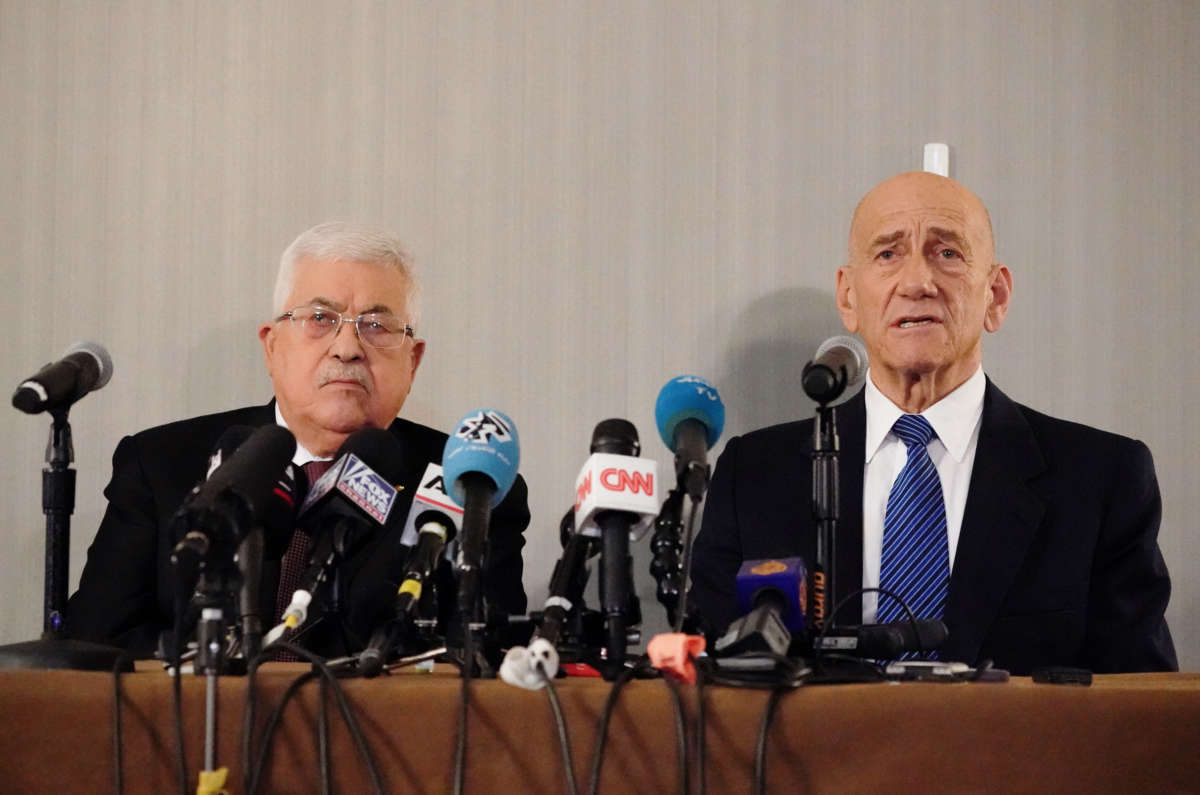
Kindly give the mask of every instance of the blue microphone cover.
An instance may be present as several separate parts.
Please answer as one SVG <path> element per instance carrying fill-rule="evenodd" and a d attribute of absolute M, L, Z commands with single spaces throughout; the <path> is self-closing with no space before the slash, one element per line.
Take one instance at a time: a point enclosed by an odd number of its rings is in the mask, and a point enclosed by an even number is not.
<path fill-rule="evenodd" d="M 805 606 L 807 591 L 807 571 L 803 560 L 800 556 L 776 559 L 761 559 L 744 561 L 736 576 L 736 589 L 740 611 L 743 615 L 754 609 L 757 598 L 763 591 L 773 592 L 785 605 L 780 617 L 789 631 L 796 633 L 804 631 L 806 623 Z"/>
<path fill-rule="evenodd" d="M 661 437 L 668 448 L 675 450 L 675 432 L 678 425 L 685 420 L 694 419 L 702 423 L 707 430 L 707 443 L 710 449 L 720 437 L 725 421 L 725 409 L 717 390 L 705 379 L 692 375 L 682 375 L 672 379 L 660 390 L 655 407 L 655 419 Z"/>
<path fill-rule="evenodd" d="M 515 481 L 519 465 L 519 440 L 515 424 L 506 414 L 494 409 L 481 409 L 465 415 L 456 425 L 445 445 L 442 462 L 444 482 L 450 495 L 461 507 L 465 502 L 465 491 L 460 481 L 464 474 L 472 472 L 481 473 L 491 479 L 496 488 L 491 504 L 493 508 L 503 500 Z"/>

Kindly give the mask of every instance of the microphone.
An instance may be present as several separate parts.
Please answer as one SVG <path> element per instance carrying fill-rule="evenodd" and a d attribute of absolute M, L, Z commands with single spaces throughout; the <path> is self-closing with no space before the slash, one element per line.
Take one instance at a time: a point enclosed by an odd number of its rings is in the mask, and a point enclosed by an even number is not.
<path fill-rule="evenodd" d="M 904 621 L 870 625 L 831 627 L 828 635 L 819 639 L 819 649 L 840 652 L 864 658 L 882 660 L 894 660 L 909 652 L 928 652 L 938 649 L 949 636 L 948 628 L 943 621 L 935 619 L 918 619 L 914 622 Z"/>
<path fill-rule="evenodd" d="M 565 514 L 560 524 L 560 532 L 564 549 L 552 572 L 548 596 L 543 607 L 542 620 L 528 647 L 514 646 L 507 652 L 499 671 L 500 677 L 509 684 L 536 691 L 557 674 L 559 659 L 556 649 L 576 598 L 581 600 L 587 579 L 587 559 L 600 550 L 597 539 L 574 531 L 574 509 Z"/>
<path fill-rule="evenodd" d="M 576 532 L 585 535 L 598 533 L 601 540 L 601 578 L 600 589 L 602 608 L 606 621 L 608 674 L 614 677 L 624 664 L 628 639 L 626 628 L 626 611 L 632 585 L 629 545 L 631 536 L 636 537 L 652 522 L 659 508 L 655 482 L 657 478 L 657 464 L 654 460 L 637 458 L 641 449 L 636 428 L 625 419 L 609 419 L 598 424 L 593 431 L 590 455 L 577 479 L 575 519 Z"/>
<path fill-rule="evenodd" d="M 47 365 L 19 385 L 12 397 L 12 405 L 23 412 L 30 414 L 36 414 L 44 411 L 66 409 L 85 395 L 106 385 L 112 376 L 113 370 L 112 360 L 108 352 L 102 345 L 92 342 L 77 342 L 68 347 L 61 359 Z"/>
<path fill-rule="evenodd" d="M 481 570 L 487 539 L 491 510 L 502 501 L 516 480 L 519 463 L 519 441 L 516 426 L 507 415 L 495 409 L 481 409 L 463 416 L 446 442 L 442 462 L 444 479 L 455 502 L 463 507 L 462 524 L 458 555 L 458 610 L 467 616 L 473 614 L 482 574 Z"/>
<path fill-rule="evenodd" d="M 847 390 L 857 386 L 864 380 L 868 363 L 868 356 L 862 343 L 855 337 L 840 335 L 828 339 L 819 346 L 813 360 L 806 364 L 802 372 L 802 386 L 806 394 L 817 403 L 824 405 L 834 401 Z"/>
<path fill-rule="evenodd" d="M 661 438 L 668 448 L 674 452 L 677 482 L 693 500 L 701 499 L 707 487 L 710 470 L 707 461 L 707 452 L 715 444 L 723 429 L 725 418 L 724 406 L 716 389 L 704 379 L 693 375 L 682 375 L 668 381 L 659 392 L 655 407 L 655 419 Z"/>
<path fill-rule="evenodd" d="M 455 522 L 444 512 L 436 509 L 425 509 L 414 519 L 419 529 L 419 539 L 407 562 L 404 578 L 397 591 L 393 618 L 374 632 L 367 646 L 358 657 L 359 672 L 365 677 L 370 678 L 380 674 L 386 655 L 390 653 L 404 621 L 420 599 L 424 585 L 434 572 L 447 544 L 456 536 Z"/>
<path fill-rule="evenodd" d="M 264 623 L 260 600 L 263 560 L 281 560 L 293 532 L 300 500 L 307 488 L 307 482 L 303 470 L 289 462 L 277 481 L 266 503 L 261 520 L 252 527 L 237 549 L 237 559 L 242 578 L 238 602 L 242 639 L 242 657 L 248 661 L 257 657 L 262 647 Z"/>
<path fill-rule="evenodd" d="M 732 623 L 714 645 L 714 652 L 729 656 L 746 653 L 765 652 L 785 657 L 791 642 L 791 634 L 804 632 L 806 624 L 804 595 L 806 591 L 807 571 L 803 560 L 799 556 L 779 559 L 749 560 L 744 562 L 738 572 L 736 582 L 738 600 L 743 616 Z"/>
<path fill-rule="evenodd" d="M 400 543 L 413 548 L 407 560 L 404 578 L 397 591 L 393 617 L 374 632 L 367 646 L 358 656 L 358 672 L 367 679 L 378 675 L 392 650 L 405 620 L 416 606 L 446 547 L 455 537 L 461 524 L 462 510 L 451 501 L 445 490 L 442 466 L 429 462 L 414 496 Z"/>
<path fill-rule="evenodd" d="M 301 575 L 299 585 L 281 616 L 282 622 L 265 638 L 268 644 L 283 634 L 284 629 L 296 629 L 307 619 L 308 607 L 316 591 L 329 577 L 338 565 L 377 527 L 385 527 L 398 498 L 395 486 L 404 474 L 403 450 L 398 439 L 388 431 L 376 428 L 364 428 L 348 436 L 336 454 L 334 463 L 311 487 L 299 510 L 298 525 L 310 528 L 313 544 L 308 567 Z"/>
<path fill-rule="evenodd" d="M 653 555 L 649 569 L 657 582 L 656 596 L 666 609 L 669 623 L 680 630 L 688 620 L 687 610 L 680 612 L 680 603 L 686 589 L 686 576 L 690 563 L 691 535 L 699 503 L 708 487 L 710 472 L 707 453 L 723 431 L 725 413 L 723 404 L 715 388 L 704 379 L 693 375 L 682 375 L 671 380 L 660 390 L 655 407 L 656 424 L 663 442 L 675 453 L 676 486 L 667 496 L 654 523 L 656 529 L 650 543 Z M 685 492 L 692 500 L 691 518 L 684 531 L 682 512 Z"/>
<path fill-rule="evenodd" d="M 252 523 L 264 515 L 279 474 L 290 461 L 295 451 L 295 439 L 289 430 L 276 425 L 262 426 L 245 436 L 245 426 L 235 426 L 222 434 L 210 465 L 215 462 L 207 479 L 194 489 L 172 519 L 175 537 L 182 537 L 173 550 L 171 557 L 180 589 L 190 593 L 201 573 L 219 552 L 220 559 L 232 561 L 235 547 L 250 529 Z"/>
<path fill-rule="evenodd" d="M 603 537 L 601 517 L 614 512 L 620 513 L 622 521 L 628 520 L 628 535 L 636 542 L 652 523 L 659 510 L 656 460 L 638 457 L 640 448 L 636 427 L 624 419 L 611 419 L 600 422 L 595 428 L 590 448 L 592 452 L 577 476 L 574 514 L 576 533 L 592 537 Z"/>
<path fill-rule="evenodd" d="M 416 519 L 425 511 L 429 510 L 441 512 L 447 520 L 451 522 L 456 533 L 461 529 L 463 509 L 457 505 L 449 495 L 446 488 L 443 467 L 439 464 L 430 462 L 426 467 L 408 513 L 400 542 L 402 546 L 415 547 L 419 539 L 419 526 Z"/>
<path fill-rule="evenodd" d="M 273 561 L 281 559 L 288 546 L 295 527 L 300 506 L 307 494 L 309 486 L 303 469 L 290 462 L 278 478 L 265 505 L 261 521 L 264 532 L 264 559 Z"/>

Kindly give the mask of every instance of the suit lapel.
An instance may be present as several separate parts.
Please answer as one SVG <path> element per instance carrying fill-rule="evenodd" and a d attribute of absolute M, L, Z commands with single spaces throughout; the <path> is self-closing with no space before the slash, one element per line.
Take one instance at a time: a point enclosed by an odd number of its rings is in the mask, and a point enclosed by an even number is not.
<path fill-rule="evenodd" d="M 839 508 L 840 514 L 835 543 L 835 600 L 861 588 L 863 572 L 862 525 L 862 500 L 865 446 L 865 395 L 861 392 L 836 408 L 840 447 L 839 484 Z M 834 618 L 837 624 L 859 624 L 862 618 L 862 595 L 854 595 Z"/>
<path fill-rule="evenodd" d="M 1017 405 L 987 380 L 981 426 L 966 505 L 952 573 L 945 617 L 951 635 L 942 650 L 943 659 L 975 661 L 981 646 L 1024 559 L 1046 508 L 1041 500 L 1028 486 L 1028 481 L 1046 468 L 1037 440 Z"/>

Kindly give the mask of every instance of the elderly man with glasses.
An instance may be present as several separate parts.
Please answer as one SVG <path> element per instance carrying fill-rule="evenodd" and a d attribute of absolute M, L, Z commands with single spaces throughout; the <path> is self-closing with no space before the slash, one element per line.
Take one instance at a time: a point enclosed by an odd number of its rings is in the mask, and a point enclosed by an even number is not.
<path fill-rule="evenodd" d="M 426 343 L 414 333 L 419 319 L 417 282 L 399 242 L 374 228 L 329 222 L 302 233 L 282 254 L 274 292 L 273 320 L 260 325 L 258 332 L 276 398 L 270 403 L 172 423 L 123 438 L 114 454 L 114 475 L 104 493 L 110 502 L 67 612 L 67 629 L 75 637 L 119 645 L 141 656 L 152 655 L 161 632 L 174 627 L 176 590 L 169 559 L 176 540 L 171 518 L 189 492 L 206 474 L 210 455 L 227 428 L 278 424 L 291 430 L 298 444 L 293 463 L 300 467 L 332 458 L 350 434 L 367 427 L 386 428 L 399 440 L 404 457 L 394 514 L 404 518 L 428 463 L 439 463 L 447 435 L 398 417 L 423 357 Z M 398 542 L 404 522 L 389 522 L 388 529 L 351 556 L 345 568 L 356 579 L 340 621 L 328 621 L 305 638 L 309 648 L 329 656 L 349 652 L 365 641 L 381 614 L 386 614 L 405 559 Z M 521 581 L 523 532 L 529 521 L 526 486 L 520 477 L 493 515 L 485 573 L 485 596 L 499 612 L 525 613 L 526 599 Z M 308 544 L 301 531 L 294 532 L 282 560 L 265 561 L 260 601 L 265 613 L 287 601 L 287 582 Z M 452 576 L 444 563 L 438 573 L 439 611 L 445 627 L 454 603 Z"/>

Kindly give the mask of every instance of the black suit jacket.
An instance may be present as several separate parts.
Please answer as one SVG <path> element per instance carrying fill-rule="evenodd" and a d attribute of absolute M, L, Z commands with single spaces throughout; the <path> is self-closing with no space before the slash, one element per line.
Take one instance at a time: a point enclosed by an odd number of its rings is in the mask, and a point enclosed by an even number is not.
<path fill-rule="evenodd" d="M 950 633 L 940 658 L 975 663 L 987 659 L 1019 675 L 1046 665 L 1078 666 L 1101 672 L 1177 669 L 1176 653 L 1163 615 L 1171 592 L 1167 571 L 1156 541 L 1162 506 L 1149 450 L 1141 442 L 1041 414 L 1012 401 L 988 380 L 980 433 L 944 617 Z M 742 560 L 801 555 L 811 567 L 817 549 L 812 511 L 812 419 L 765 428 L 729 441 L 715 469 L 701 528 L 694 545 L 692 598 L 712 639 L 738 616 L 734 580 Z M 858 589 L 862 582 L 862 494 L 865 445 L 865 400 L 861 393 L 836 409 L 840 438 L 840 521 L 835 544 L 834 579 L 837 600 Z M 861 620 L 861 598 L 851 597 L 836 623 L 855 624 Z"/>
<path fill-rule="evenodd" d="M 166 424 L 122 439 L 113 456 L 113 477 L 104 492 L 109 504 L 87 558 L 78 590 L 67 603 L 66 628 L 72 637 L 119 645 L 143 657 L 153 654 L 159 633 L 174 626 L 174 581 L 169 560 L 176 539 L 171 519 L 191 489 L 205 478 L 210 455 L 224 431 L 234 425 L 261 426 L 275 423 L 274 402 L 262 406 L 245 408 Z M 348 559 L 341 573 L 350 585 L 343 605 L 351 638 L 365 639 L 390 609 L 407 554 L 399 544 L 403 521 L 395 522 Z M 499 609 L 512 614 L 524 614 L 527 602 L 522 583 L 523 532 L 529 521 L 526 485 L 521 477 L 492 515 L 483 584 L 485 596 Z M 404 448 L 402 489 L 392 511 L 401 518 L 405 517 L 428 462 L 440 463 L 447 434 L 398 418 L 389 428 Z M 330 626 L 318 628 L 306 641 L 306 646 L 327 656 L 345 653 L 345 635 Z M 440 613 L 446 619 L 454 605 L 453 581 L 444 565 L 438 576 Z M 269 613 L 274 604 L 279 563 L 264 565 L 262 607 Z"/>

